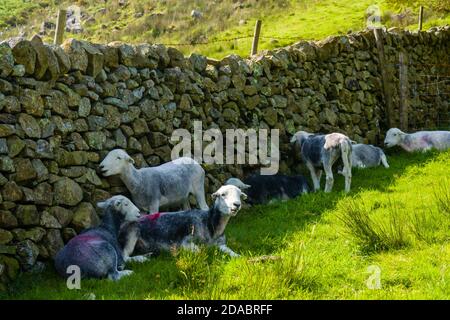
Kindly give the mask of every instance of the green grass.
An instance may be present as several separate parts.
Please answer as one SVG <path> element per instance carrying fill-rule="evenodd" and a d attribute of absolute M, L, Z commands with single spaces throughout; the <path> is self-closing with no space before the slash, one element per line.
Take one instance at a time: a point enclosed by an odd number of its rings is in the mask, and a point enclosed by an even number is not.
<path fill-rule="evenodd" d="M 36 1 L 14 0 L 0 0 L 0 38 L 17 35 L 19 30 L 26 32 L 28 36 L 38 32 L 42 21 L 56 21 L 57 8 L 74 4 L 79 5 L 86 14 L 95 18 L 94 22 L 88 24 L 83 21 L 84 33 L 75 35 L 67 33 L 65 37 L 74 37 L 104 43 L 118 40 L 131 43 L 141 42 L 175 44 L 208 43 L 204 45 L 175 46 L 188 55 L 193 52 L 220 59 L 229 54 L 249 55 L 255 21 L 259 19 L 263 20 L 259 50 L 272 49 L 289 45 L 303 39 L 319 40 L 331 35 L 345 34 L 350 31 L 363 30 L 366 26 L 366 11 L 369 6 L 376 5 L 381 9 L 383 19 L 382 24 L 388 27 L 396 26 L 417 30 L 417 15 L 419 2 L 410 0 L 361 0 L 357 1 L 339 0 L 245 0 L 241 8 L 236 8 L 236 1 L 228 0 L 213 2 L 206 0 L 127 0 L 128 5 L 123 7 L 118 5 L 118 1 L 108 1 L 105 5 L 102 1 L 92 0 L 65 1 L 45 0 Z M 449 0 L 432 0 L 424 4 L 425 10 L 423 29 L 427 29 L 433 26 L 450 24 Z M 410 12 L 402 22 L 392 20 L 390 15 L 410 10 Z M 190 16 L 191 9 L 199 9 L 203 14 L 203 18 L 195 22 Z M 51 41 L 53 36 L 51 32 L 44 40 Z M 248 38 L 230 41 L 226 40 L 248 36 Z M 98 13 L 101 8 L 106 8 L 106 14 Z M 135 13 L 144 13 L 143 17 L 135 17 Z M 1 30 L 6 26 L 16 28 Z"/>
<path fill-rule="evenodd" d="M 302 196 L 294 200 L 245 209 L 232 219 L 226 231 L 229 246 L 241 254 L 240 258 L 232 259 L 211 248 L 204 248 L 199 254 L 182 251 L 175 254 L 165 254 L 141 265 L 135 264 L 129 266 L 136 272 L 131 276 L 116 283 L 106 280 L 82 280 L 80 290 L 67 290 L 63 280 L 56 275 L 51 267 L 42 275 L 22 274 L 7 294 L 0 297 L 8 299 L 86 299 L 91 292 L 99 299 L 447 299 L 450 295 L 450 214 L 449 210 L 450 188 L 450 151 L 442 153 L 407 154 L 396 149 L 389 154 L 390 169 L 378 168 L 354 171 L 351 194 L 343 194 L 343 177 L 338 177 L 333 192 L 328 194 L 321 192 Z M 381 289 L 371 291 L 366 284 L 371 274 L 367 269 L 374 264 L 381 269 Z"/>

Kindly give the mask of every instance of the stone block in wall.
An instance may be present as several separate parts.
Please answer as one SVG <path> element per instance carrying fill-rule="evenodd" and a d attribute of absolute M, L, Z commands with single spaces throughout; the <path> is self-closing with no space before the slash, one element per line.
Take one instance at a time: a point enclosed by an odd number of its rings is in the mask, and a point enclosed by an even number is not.
<path fill-rule="evenodd" d="M 16 278 L 20 269 L 18 261 L 14 258 L 4 255 L 0 254 L 0 264 L 4 266 L 5 268 L 2 275 L 6 276 L 9 280 L 12 280 Z"/>
<path fill-rule="evenodd" d="M 10 75 L 13 70 L 14 66 L 14 58 L 13 53 L 10 47 L 7 42 L 4 42 L 0 43 L 0 76 L 2 77 L 6 77 Z"/>
<path fill-rule="evenodd" d="M 65 94 L 60 91 L 56 90 L 52 90 L 48 93 L 50 94 L 44 98 L 44 102 L 45 108 L 51 110 L 55 113 L 60 115 L 64 117 L 68 117 L 70 113 L 70 110 L 68 106 L 68 101 L 65 95 Z"/>
<path fill-rule="evenodd" d="M 25 112 L 30 115 L 40 117 L 44 114 L 44 102 L 39 92 L 34 90 L 25 88 L 26 89 L 19 89 L 19 100 L 22 107 Z"/>
<path fill-rule="evenodd" d="M 71 223 L 74 214 L 72 210 L 67 209 L 63 207 L 57 206 L 55 206 L 50 208 L 49 207 L 48 212 L 53 216 L 54 216 L 62 227 L 66 227 Z"/>
<path fill-rule="evenodd" d="M 0 245 L 4 245 L 10 243 L 13 239 L 13 234 L 9 231 L 2 229 L 0 229 Z"/>
<path fill-rule="evenodd" d="M 8 156 L 12 158 L 16 157 L 21 151 L 25 148 L 26 144 L 23 140 L 18 137 L 14 135 L 9 137 L 8 136 L 7 142 L 8 152 Z"/>
<path fill-rule="evenodd" d="M 39 225 L 40 221 L 40 214 L 37 209 L 38 208 L 34 205 L 18 205 L 16 212 L 16 214 L 18 221 L 21 226 L 35 226 Z"/>
<path fill-rule="evenodd" d="M 53 51 L 49 46 L 44 44 L 39 36 L 35 35 L 30 41 L 33 48 L 36 53 L 36 61 L 34 73 L 34 77 L 39 80 L 41 79 L 46 80 L 55 80 L 60 76 L 60 71 L 58 61 Z"/>
<path fill-rule="evenodd" d="M 127 150 L 128 149 L 135 152 L 141 152 L 142 150 L 142 146 L 140 142 L 134 137 L 132 136 L 133 137 L 129 137 L 127 144 L 128 146 Z"/>
<path fill-rule="evenodd" d="M 13 91 L 13 85 L 9 82 L 5 80 L 1 79 L 0 80 L 0 92 L 2 92 L 4 94 L 11 94 Z"/>
<path fill-rule="evenodd" d="M 70 70 L 71 68 L 71 64 L 70 59 L 69 57 L 61 47 L 56 45 L 50 45 L 50 47 L 54 54 L 56 58 L 58 63 L 59 69 L 61 75 L 67 74 Z"/>
<path fill-rule="evenodd" d="M 13 233 L 15 242 L 16 241 L 23 241 L 27 239 L 34 241 L 32 242 L 37 242 L 41 241 L 46 232 L 44 228 L 40 227 L 34 227 L 27 229 L 19 228 L 13 229 L 11 232 Z"/>
<path fill-rule="evenodd" d="M 31 180 L 36 178 L 37 174 L 30 160 L 31 159 L 20 158 L 16 158 L 18 159 L 14 159 L 14 163 L 16 170 L 15 177 L 15 181 L 19 182 Z"/>
<path fill-rule="evenodd" d="M 58 252 L 63 248 L 64 244 L 61 234 L 60 230 L 58 229 L 48 229 L 47 232 L 42 241 L 42 243 L 51 258 L 54 259 Z"/>
<path fill-rule="evenodd" d="M 79 232 L 87 228 L 95 226 L 99 223 L 99 219 L 95 210 L 92 204 L 88 202 L 82 202 L 75 210 L 71 225 Z"/>
<path fill-rule="evenodd" d="M 27 137 L 34 138 L 40 138 L 41 136 L 41 128 L 39 125 L 38 121 L 33 117 L 28 114 L 22 112 L 19 116 L 18 121 L 22 129 L 25 133 Z"/>
<path fill-rule="evenodd" d="M 9 124 L 0 124 L 0 137 L 7 137 L 12 135 L 16 133 L 15 127 Z"/>
<path fill-rule="evenodd" d="M 87 152 L 81 151 L 74 151 L 70 152 L 63 149 L 59 149 L 55 154 L 55 158 L 57 162 L 60 167 L 75 166 L 83 165 L 87 164 L 88 160 L 88 157 Z"/>
<path fill-rule="evenodd" d="M 78 70 L 85 73 L 88 66 L 88 56 L 81 41 L 74 39 L 68 39 L 60 46 L 68 56 L 71 64 L 71 70 Z"/>
<path fill-rule="evenodd" d="M 16 247 L 17 249 L 17 255 L 21 268 L 26 271 L 31 270 L 35 264 L 38 256 L 39 254 L 39 249 L 35 243 L 33 241 L 29 240 L 25 240 L 23 241 L 18 243 Z"/>
<path fill-rule="evenodd" d="M 87 64 L 86 74 L 95 78 L 103 69 L 104 60 L 104 56 L 102 52 L 95 46 L 85 41 L 82 41 L 82 43 L 83 47 L 86 52 L 88 60 L 88 66 Z"/>
<path fill-rule="evenodd" d="M 52 228 L 57 229 L 61 229 L 62 226 L 61 225 L 57 219 L 47 211 L 43 211 L 41 215 L 40 221 L 40 225 L 45 228 L 47 229 Z"/>
<path fill-rule="evenodd" d="M 10 229 L 18 226 L 18 222 L 16 217 L 9 211 L 5 210 L 0 210 L 0 228 L 3 228 Z"/>
<path fill-rule="evenodd" d="M 33 189 L 34 195 L 34 200 L 35 204 L 40 205 L 42 205 L 51 206 L 53 201 L 53 191 L 51 186 L 49 183 L 43 182 Z"/>
<path fill-rule="evenodd" d="M 201 73 L 204 71 L 205 71 L 207 65 L 207 61 L 206 57 L 198 54 L 197 54 L 194 53 L 190 55 L 189 59 L 193 67 L 196 72 Z"/>
<path fill-rule="evenodd" d="M 71 239 L 77 235 L 75 229 L 71 228 L 65 228 L 61 231 L 64 242 L 66 243 Z"/>
<path fill-rule="evenodd" d="M 106 141 L 106 136 L 103 132 L 99 131 L 100 132 L 86 132 L 84 135 L 86 141 L 90 148 L 94 149 L 95 150 L 102 150 L 104 145 Z"/>
<path fill-rule="evenodd" d="M 171 47 L 170 46 L 167 50 L 167 53 L 170 58 L 170 61 L 169 66 L 174 67 L 178 67 L 181 69 L 182 69 L 186 66 L 184 57 L 183 53 L 175 48 Z"/>
<path fill-rule="evenodd" d="M 119 56 L 118 49 L 115 47 L 98 44 L 93 45 L 103 54 L 104 64 L 106 67 L 111 68 L 117 68 L 119 65 Z"/>
<path fill-rule="evenodd" d="M 3 186 L 2 191 L 3 201 L 10 201 L 15 202 L 20 201 L 23 197 L 23 193 L 22 189 L 18 186 L 16 182 L 12 181 L 9 181 Z"/>
<path fill-rule="evenodd" d="M 21 37 L 17 37 L 9 40 L 8 42 L 12 50 L 14 57 L 16 63 L 24 66 L 26 74 L 30 75 L 34 74 L 36 61 L 36 53 L 30 41 L 25 39 Z"/>
<path fill-rule="evenodd" d="M 8 113 L 14 113 L 12 114 L 20 113 L 21 111 L 21 106 L 18 99 L 14 96 L 9 96 L 1 97 L 0 95 L 1 100 L 0 105 L 0 110 L 4 107 L 5 112 Z"/>
<path fill-rule="evenodd" d="M 37 175 L 37 180 L 35 180 L 39 183 L 49 179 L 49 172 L 46 166 L 40 159 L 33 159 L 32 161 L 32 165 Z"/>
<path fill-rule="evenodd" d="M 61 205 L 74 206 L 81 202 L 83 198 L 83 192 L 80 186 L 76 182 L 69 178 L 63 177 L 58 180 L 54 185 L 54 200 L 56 204 Z"/>

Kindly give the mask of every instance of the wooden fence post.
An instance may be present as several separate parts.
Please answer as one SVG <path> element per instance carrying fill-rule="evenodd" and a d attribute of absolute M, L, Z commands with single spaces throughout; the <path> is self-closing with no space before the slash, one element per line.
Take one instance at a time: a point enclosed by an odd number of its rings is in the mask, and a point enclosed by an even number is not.
<path fill-rule="evenodd" d="M 404 52 L 400 51 L 399 56 L 399 81 L 400 91 L 399 89 L 400 95 L 400 129 L 406 131 L 408 130 L 409 94 L 408 77 L 407 72 L 408 74 L 408 58 Z"/>
<path fill-rule="evenodd" d="M 419 11 L 419 16 L 418 27 L 418 31 L 421 31 L 422 30 L 423 14 L 424 7 L 422 6 L 420 6 Z"/>
<path fill-rule="evenodd" d="M 59 45 L 63 42 L 63 38 L 66 25 L 66 10 L 62 9 L 58 9 L 58 14 L 56 28 L 54 39 L 54 43 L 55 45 Z"/>
<path fill-rule="evenodd" d="M 391 89 L 388 72 L 386 68 L 383 39 L 382 29 L 378 28 L 373 29 L 375 37 L 378 54 L 379 66 L 381 74 L 382 79 L 383 91 L 385 106 L 387 120 L 387 124 L 389 128 L 395 127 L 394 122 L 393 107 Z"/>
<path fill-rule="evenodd" d="M 255 55 L 257 52 L 259 39 L 261 27 L 261 20 L 257 20 L 255 26 L 253 41 L 251 51 L 251 55 Z"/>

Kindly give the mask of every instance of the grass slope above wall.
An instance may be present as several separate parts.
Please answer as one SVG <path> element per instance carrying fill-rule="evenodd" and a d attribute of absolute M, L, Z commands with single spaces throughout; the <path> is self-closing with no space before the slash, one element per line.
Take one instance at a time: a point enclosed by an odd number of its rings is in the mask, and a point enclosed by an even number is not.
<path fill-rule="evenodd" d="M 98 299 L 447 299 L 450 295 L 450 271 L 447 266 L 450 259 L 450 151 L 441 153 L 407 154 L 396 149 L 388 154 L 391 167 L 354 171 L 352 191 L 348 196 L 338 190 L 343 190 L 343 178 L 339 178 L 332 193 L 326 194 L 322 192 L 306 195 L 294 200 L 246 209 L 233 218 L 226 232 L 229 246 L 243 256 L 237 259 L 231 259 L 212 249 L 204 249 L 199 253 L 179 252 L 174 255 L 166 254 L 141 265 L 130 265 L 135 274 L 116 283 L 108 281 L 82 280 L 81 290 L 67 290 L 63 281 L 50 267 L 44 274 L 22 274 L 2 299 L 86 299 L 94 297 Z M 381 289 L 369 290 L 366 284 L 371 274 L 367 268 L 376 265 L 381 271 Z M 357 221 L 364 221 L 366 228 L 361 228 Z"/>
<path fill-rule="evenodd" d="M 231 0 L 220 1 L 164 0 L 127 0 L 123 6 L 119 5 L 119 1 L 104 1 L 91 0 L 65 1 L 43 0 L 38 1 L 0 0 L 0 39 L 15 36 L 20 32 L 25 32 L 27 37 L 39 32 L 43 21 L 55 23 L 58 7 L 66 8 L 71 5 L 81 6 L 83 32 L 78 34 L 67 34 L 66 37 L 74 37 L 94 42 L 107 43 L 118 40 L 129 43 L 161 43 L 172 44 L 209 43 L 205 45 L 177 47 L 187 55 L 193 52 L 220 59 L 229 54 L 249 55 L 252 39 L 248 38 L 234 41 L 222 41 L 227 39 L 252 35 L 256 18 L 263 20 L 259 49 L 272 49 L 289 45 L 303 39 L 322 39 L 331 35 L 345 34 L 351 30 L 356 31 L 365 29 L 367 17 L 366 10 L 373 5 L 380 7 L 383 26 L 397 26 L 417 30 L 417 14 L 420 3 L 416 1 L 384 0 L 362 0 L 358 1 L 336 0 L 249 0 L 236 2 Z M 449 5 L 444 4 L 449 1 L 433 0 L 423 4 L 425 8 L 423 29 L 427 29 L 431 27 L 450 23 Z M 190 13 L 194 8 L 203 14 L 200 19 L 193 19 Z M 52 41 L 53 31 L 48 28 L 45 32 L 47 43 Z M 391 17 L 402 14 L 402 19 Z"/>

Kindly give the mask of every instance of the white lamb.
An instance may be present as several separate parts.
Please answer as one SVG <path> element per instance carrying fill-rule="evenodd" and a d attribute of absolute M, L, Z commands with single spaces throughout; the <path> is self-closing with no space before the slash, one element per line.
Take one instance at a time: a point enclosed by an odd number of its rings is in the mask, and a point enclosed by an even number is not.
<path fill-rule="evenodd" d="M 122 180 L 130 192 L 134 203 L 140 208 L 151 213 L 158 212 L 160 207 L 167 207 L 182 206 L 184 210 L 190 209 L 189 200 L 189 195 L 192 194 L 196 197 L 197 203 L 202 210 L 208 210 L 208 206 L 205 200 L 204 183 L 205 171 L 194 159 L 183 157 L 155 167 L 150 167 L 138 169 L 134 168 L 134 161 L 124 150 L 116 149 L 109 152 L 105 159 L 100 163 L 100 168 L 104 176 L 109 176 L 119 174 Z"/>

